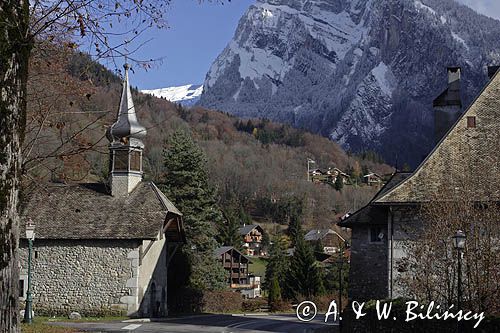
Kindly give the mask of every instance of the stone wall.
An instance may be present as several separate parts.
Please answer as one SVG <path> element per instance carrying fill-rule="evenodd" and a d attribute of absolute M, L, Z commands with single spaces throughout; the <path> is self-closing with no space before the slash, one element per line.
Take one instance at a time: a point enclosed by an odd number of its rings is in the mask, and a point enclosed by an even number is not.
<path fill-rule="evenodd" d="M 389 260 L 392 260 L 392 273 L 389 277 L 389 282 L 392 289 L 392 298 L 405 297 L 411 297 L 410 293 L 401 282 L 402 278 L 407 278 L 408 274 L 406 265 L 407 249 L 408 243 L 414 241 L 420 231 L 422 226 L 422 222 L 419 216 L 418 208 L 414 206 L 401 206 L 393 208 L 393 222 L 389 223 L 389 227 L 393 229 L 392 246 L 392 252 L 390 243 L 389 247 Z"/>
<path fill-rule="evenodd" d="M 138 308 L 138 300 L 139 248 L 140 242 L 132 240 L 47 240 L 37 239 L 34 243 L 34 250 L 32 272 L 32 291 L 34 311 L 39 315 L 66 315 L 72 311 L 79 312 L 83 315 L 133 314 Z M 21 279 L 26 279 L 28 250 L 26 241 L 22 241 L 20 249 Z"/>
<path fill-rule="evenodd" d="M 387 232 L 387 225 L 380 225 L 383 229 L 385 236 L 382 242 L 378 243 L 370 243 L 370 229 L 371 225 L 366 224 L 352 229 L 350 270 L 349 275 L 349 301 L 363 301 L 373 299 L 383 299 L 387 297 L 388 293 L 388 286 L 387 282 L 388 276 L 388 262 L 387 251 L 388 247 Z"/>

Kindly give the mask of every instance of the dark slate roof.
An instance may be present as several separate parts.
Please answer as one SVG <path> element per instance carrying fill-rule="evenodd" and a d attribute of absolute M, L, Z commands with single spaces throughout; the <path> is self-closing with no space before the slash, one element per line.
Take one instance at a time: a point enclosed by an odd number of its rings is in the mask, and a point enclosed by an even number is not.
<path fill-rule="evenodd" d="M 231 246 L 223 246 L 214 250 L 214 256 L 220 259 L 220 256 L 223 254 L 228 252 L 232 250 L 234 254 L 234 252 L 239 256 L 240 256 L 248 261 L 248 263 L 252 263 L 252 262 L 249 257 L 246 256 L 235 248 Z"/>
<path fill-rule="evenodd" d="M 231 246 L 223 246 L 218 248 L 214 251 L 216 257 L 218 257 L 232 249 L 234 248 Z M 235 250 L 237 251 L 236 248 Z"/>
<path fill-rule="evenodd" d="M 47 184 L 47 186 L 40 186 L 30 194 L 22 209 L 22 228 L 29 217 L 36 223 L 35 236 L 39 239 L 155 239 L 162 228 L 167 217 L 180 217 L 180 213 L 175 207 L 158 189 L 152 182 L 141 182 L 126 198 L 109 196 L 106 185 L 97 183 L 75 184 Z M 24 235 L 23 229 L 20 236 Z"/>
<path fill-rule="evenodd" d="M 334 234 L 341 238 L 344 242 L 346 240 L 345 239 L 332 229 L 314 229 L 310 231 L 303 237 L 307 241 L 316 241 L 322 239 L 329 234 Z"/>
<path fill-rule="evenodd" d="M 412 175 L 377 199 L 374 203 L 381 204 L 402 204 L 427 202 L 437 197 L 441 200 L 455 200 L 457 195 L 466 191 L 471 200 L 482 201 L 500 200 L 500 179 L 497 175 L 500 171 L 500 156 L 499 152 L 500 142 L 500 75 L 497 73 L 470 106 L 457 121 L 454 125 Z M 476 117 L 476 126 L 471 128 L 467 127 L 468 117 Z"/>
<path fill-rule="evenodd" d="M 240 235 L 245 235 L 252 231 L 253 229 L 258 228 L 259 228 L 261 232 L 263 231 L 261 227 L 258 225 L 250 224 L 252 225 L 246 225 L 242 227 L 239 228 L 238 231 Z"/>
<path fill-rule="evenodd" d="M 389 180 L 377 193 L 372 200 L 368 204 L 337 224 L 342 227 L 352 227 L 356 225 L 363 224 L 380 224 L 386 222 L 386 213 L 384 208 L 371 205 L 374 201 L 381 197 L 391 189 L 399 184 L 412 174 L 410 173 L 402 172 L 398 172 L 393 175 Z"/>

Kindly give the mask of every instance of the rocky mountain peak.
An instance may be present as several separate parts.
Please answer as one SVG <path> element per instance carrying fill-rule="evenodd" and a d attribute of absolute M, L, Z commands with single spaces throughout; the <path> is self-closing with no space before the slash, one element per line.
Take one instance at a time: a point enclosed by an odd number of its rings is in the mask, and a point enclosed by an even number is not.
<path fill-rule="evenodd" d="M 342 144 L 344 148 L 356 151 L 376 150 L 391 162 L 417 164 L 432 147 L 433 139 L 433 122 L 432 101 L 446 85 L 446 66 L 462 66 L 462 92 L 465 106 L 486 82 L 486 65 L 500 63 L 500 38 L 499 34 L 500 22 L 483 16 L 452 0 L 258 0 L 242 17 L 233 38 L 214 62 L 207 74 L 199 104 L 245 117 L 264 117 L 302 127 L 324 135 Z"/>

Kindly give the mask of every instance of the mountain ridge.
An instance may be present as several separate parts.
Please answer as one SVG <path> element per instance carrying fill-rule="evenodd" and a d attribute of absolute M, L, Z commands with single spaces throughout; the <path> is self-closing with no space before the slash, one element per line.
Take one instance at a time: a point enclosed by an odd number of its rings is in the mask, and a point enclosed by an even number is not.
<path fill-rule="evenodd" d="M 175 103 L 178 103 L 184 106 L 191 106 L 197 103 L 202 93 L 203 85 L 197 84 L 186 84 L 188 85 L 176 86 L 172 86 L 163 88 L 147 90 L 140 90 L 141 93 L 152 95 L 159 98 L 163 98 Z"/>
<path fill-rule="evenodd" d="M 327 136 L 341 144 L 346 150 L 361 151 L 371 149 L 380 152 L 388 162 L 408 162 L 415 166 L 433 146 L 433 124 L 432 101 L 446 86 L 446 66 L 459 66 L 463 68 L 462 82 L 464 106 L 468 104 L 486 81 L 486 66 L 500 62 L 500 39 L 495 33 L 500 27 L 500 22 L 475 12 L 468 7 L 451 0 L 370 0 L 306 1 L 258 0 L 241 18 L 234 37 L 215 61 L 206 76 L 203 93 L 198 104 L 205 107 L 218 109 L 243 117 L 259 117 L 287 123 Z"/>

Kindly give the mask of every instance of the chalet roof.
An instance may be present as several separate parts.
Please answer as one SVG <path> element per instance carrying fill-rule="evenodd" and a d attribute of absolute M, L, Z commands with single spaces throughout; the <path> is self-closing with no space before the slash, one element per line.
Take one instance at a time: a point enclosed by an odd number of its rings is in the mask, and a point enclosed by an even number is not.
<path fill-rule="evenodd" d="M 386 223 L 386 216 L 385 209 L 382 207 L 371 205 L 374 201 L 381 197 L 390 190 L 399 184 L 412 174 L 411 173 L 403 172 L 398 172 L 393 175 L 385 185 L 381 188 L 370 202 L 365 206 L 336 224 L 342 227 L 352 227 L 359 224 Z"/>
<path fill-rule="evenodd" d="M 214 250 L 214 256 L 218 258 L 223 254 L 228 252 L 232 250 L 233 253 L 235 253 L 248 261 L 248 263 L 252 263 L 249 257 L 245 256 L 245 255 L 235 248 L 231 246 L 223 246 Z"/>
<path fill-rule="evenodd" d="M 225 253 L 232 249 L 234 249 L 234 247 L 230 246 L 224 246 L 217 248 L 214 252 L 217 257 L 220 256 Z M 235 250 L 237 251 L 236 248 Z"/>
<path fill-rule="evenodd" d="M 331 229 L 313 229 L 308 232 L 303 238 L 307 241 L 315 241 L 323 239 L 325 237 L 330 234 L 334 234 L 336 235 L 344 241 L 346 240 L 340 235 L 338 233 Z"/>
<path fill-rule="evenodd" d="M 365 175 L 362 177 L 366 177 L 375 176 L 379 178 L 381 178 L 381 176 L 375 173 L 369 173 Z"/>
<path fill-rule="evenodd" d="M 251 225 L 246 225 L 242 227 L 239 228 L 238 231 L 240 235 L 246 235 L 256 228 L 257 228 L 261 231 L 259 232 L 263 232 L 263 228 L 258 225 L 250 224 Z"/>
<path fill-rule="evenodd" d="M 126 197 L 114 197 L 109 194 L 105 184 L 90 183 L 82 184 L 51 184 L 39 187 L 31 193 L 22 210 L 21 216 L 23 220 L 21 224 L 23 229 L 26 219 L 31 218 L 36 224 L 36 238 L 41 239 L 155 239 L 164 226 L 164 222 L 173 217 L 181 217 L 180 213 L 152 182 L 142 182 Z M 174 226 L 183 234 L 182 225 L 180 221 Z"/>
<path fill-rule="evenodd" d="M 500 200 L 500 178 L 496 176 L 500 171 L 500 155 L 498 151 L 500 146 L 500 76 L 497 72 L 484 89 L 412 175 L 375 200 L 374 204 L 398 204 L 427 202 L 438 195 L 443 200 L 451 200 L 455 197 L 455 193 L 462 193 L 467 192 L 471 200 L 483 201 L 488 200 Z M 475 126 L 468 126 L 469 117 L 473 121 Z"/>

